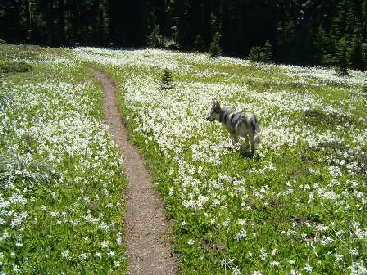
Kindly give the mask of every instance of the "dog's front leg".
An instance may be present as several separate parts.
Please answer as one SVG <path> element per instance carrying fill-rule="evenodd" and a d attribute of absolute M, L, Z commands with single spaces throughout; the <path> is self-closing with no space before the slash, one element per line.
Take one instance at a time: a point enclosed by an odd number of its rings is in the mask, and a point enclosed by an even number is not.
<path fill-rule="evenodd" d="M 250 140 L 248 135 L 245 135 L 245 144 L 244 148 L 245 152 L 248 152 L 250 149 Z"/>
<path fill-rule="evenodd" d="M 232 145 L 235 146 L 238 142 L 238 138 L 236 134 L 235 133 L 231 133 L 230 136 L 230 137 L 232 141 Z"/>
<path fill-rule="evenodd" d="M 251 153 L 254 155 L 256 153 L 257 145 L 255 141 L 254 134 L 250 134 L 251 151 Z"/>

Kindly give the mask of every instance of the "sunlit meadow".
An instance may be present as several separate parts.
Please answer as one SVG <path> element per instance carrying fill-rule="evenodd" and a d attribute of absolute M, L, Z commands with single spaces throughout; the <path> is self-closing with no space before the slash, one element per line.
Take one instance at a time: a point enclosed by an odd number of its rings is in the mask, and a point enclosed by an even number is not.
<path fill-rule="evenodd" d="M 91 71 L 73 58 L 68 50 L 44 49 L 33 46 L 19 46 L 1 45 L 0 54 L 0 142 L 0 274 L 92 274 L 123 273 L 126 265 L 122 232 L 123 207 L 122 194 L 125 179 L 121 168 L 122 162 L 104 124 L 104 117 L 102 109 L 102 89 L 95 80 Z"/>
<path fill-rule="evenodd" d="M 80 48 L 73 51 L 75 59 L 100 68 L 113 77 L 117 83 L 120 105 L 130 131 L 130 137 L 139 147 L 150 167 L 157 187 L 163 196 L 167 213 L 172 219 L 174 227 L 174 249 L 180 256 L 180 269 L 183 273 L 214 274 L 300 274 L 340 273 L 367 274 L 367 217 L 366 213 L 367 145 L 367 87 L 366 72 L 351 71 L 349 76 L 339 77 L 333 69 L 255 64 L 243 60 L 227 58 L 211 59 L 205 54 L 187 54 L 156 50 L 130 50 L 120 51 L 86 48 Z M 213 99 L 217 99 L 225 106 L 254 112 L 260 117 L 262 142 L 255 158 L 245 157 L 240 148 L 231 146 L 228 134 L 219 124 L 206 121 Z M 161 77 L 164 69 L 170 70 L 173 76 L 172 89 L 162 89 Z"/>

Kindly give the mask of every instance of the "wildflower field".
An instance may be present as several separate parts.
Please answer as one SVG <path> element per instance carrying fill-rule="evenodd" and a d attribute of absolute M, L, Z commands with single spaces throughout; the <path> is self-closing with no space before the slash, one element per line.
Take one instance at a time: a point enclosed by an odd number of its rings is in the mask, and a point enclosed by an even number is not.
<path fill-rule="evenodd" d="M 102 91 L 100 84 L 94 80 L 91 68 L 99 68 L 115 80 L 119 94 L 119 103 L 132 140 L 146 158 L 156 185 L 164 200 L 166 211 L 173 224 L 173 249 L 179 256 L 180 272 L 186 274 L 302 274 L 343 273 L 366 274 L 367 270 L 367 107 L 367 76 L 365 72 L 351 71 L 349 76 L 340 77 L 333 69 L 255 64 L 244 60 L 223 57 L 214 59 L 205 54 L 192 54 L 155 50 L 114 50 L 87 48 L 67 49 L 45 49 L 36 47 L 1 45 L 0 57 L 0 270 L 6 274 L 21 273 L 89 274 L 124 273 L 128 264 L 124 257 L 123 228 L 123 191 L 125 180 L 121 167 L 122 162 L 103 122 Z M 239 147 L 232 147 L 228 134 L 220 124 L 205 120 L 214 99 L 219 100 L 223 106 L 252 111 L 259 116 L 262 140 L 257 154 L 252 158 L 245 156 Z M 163 83 L 162 78 L 168 70 L 172 74 Z"/>
<path fill-rule="evenodd" d="M 166 210 L 174 225 L 174 249 L 180 256 L 181 272 L 187 274 L 303 274 L 340 273 L 365 274 L 367 270 L 367 217 L 366 213 L 367 145 L 367 73 L 352 71 L 345 77 L 338 76 L 333 69 L 253 64 L 243 60 L 227 58 L 211 59 L 205 54 L 188 54 L 155 50 L 132 50 L 120 51 L 86 48 L 73 50 L 76 58 L 99 68 L 115 79 L 119 92 L 119 103 L 130 132 L 130 137 L 139 147 L 150 167 L 157 187 L 164 198 Z M 245 157 L 239 148 L 231 146 L 228 133 L 217 123 L 211 123 L 205 120 L 215 98 L 224 106 L 256 112 L 260 120 L 262 140 L 258 153 L 254 158 Z M 167 80 L 167 70 L 171 72 L 172 79 L 169 84 L 162 82 L 162 75 Z"/>
<path fill-rule="evenodd" d="M 126 267 L 122 237 L 123 204 L 122 193 L 125 180 L 121 167 L 122 162 L 104 124 L 104 116 L 102 108 L 102 89 L 94 79 L 92 72 L 72 57 L 70 51 L 58 49 L 44 49 L 33 46 L 0 45 L 0 274 L 92 274 L 123 273 Z"/>

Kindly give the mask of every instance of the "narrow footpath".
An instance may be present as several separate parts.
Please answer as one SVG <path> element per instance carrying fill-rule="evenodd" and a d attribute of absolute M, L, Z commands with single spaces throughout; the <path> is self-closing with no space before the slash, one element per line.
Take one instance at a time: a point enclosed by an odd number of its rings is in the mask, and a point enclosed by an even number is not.
<path fill-rule="evenodd" d="M 123 166 L 127 176 L 128 182 L 125 195 L 126 209 L 124 224 L 125 239 L 127 246 L 127 254 L 129 265 L 128 270 L 128 274 L 134 275 L 139 274 L 175 274 L 177 271 L 177 263 L 174 256 L 172 256 L 170 246 L 168 242 L 170 235 L 170 229 L 169 222 L 164 214 L 164 206 L 159 194 L 154 188 L 151 177 L 146 167 L 143 159 L 139 154 L 137 148 L 128 142 L 127 137 L 127 130 L 122 122 L 118 107 L 116 91 L 114 82 L 105 74 L 99 71 L 94 71 L 94 75 L 102 84 L 105 95 L 104 100 L 104 109 L 106 117 L 106 122 L 109 126 L 110 133 L 117 144 L 124 161 Z"/>

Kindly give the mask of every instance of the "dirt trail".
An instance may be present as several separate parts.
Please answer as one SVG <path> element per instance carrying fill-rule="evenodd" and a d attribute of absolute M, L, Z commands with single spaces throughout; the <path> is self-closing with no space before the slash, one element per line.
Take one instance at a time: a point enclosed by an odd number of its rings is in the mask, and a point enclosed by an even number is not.
<path fill-rule="evenodd" d="M 144 163 L 144 160 L 140 157 L 136 148 L 127 141 L 127 132 L 122 122 L 118 107 L 114 82 L 106 75 L 98 71 L 94 71 L 95 76 L 102 84 L 105 95 L 104 100 L 104 108 L 109 129 L 112 136 L 117 143 L 124 160 L 124 168 L 127 175 L 128 181 L 125 197 L 127 209 L 124 222 L 125 240 L 127 244 L 127 256 L 129 261 L 128 274 L 175 274 L 177 270 L 177 263 L 172 255 L 168 241 L 170 228 L 169 223 L 164 214 L 164 207 L 159 195 L 153 186 L 151 177 Z"/>

